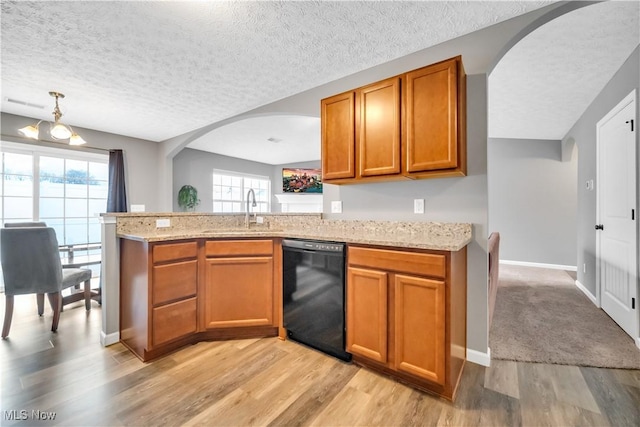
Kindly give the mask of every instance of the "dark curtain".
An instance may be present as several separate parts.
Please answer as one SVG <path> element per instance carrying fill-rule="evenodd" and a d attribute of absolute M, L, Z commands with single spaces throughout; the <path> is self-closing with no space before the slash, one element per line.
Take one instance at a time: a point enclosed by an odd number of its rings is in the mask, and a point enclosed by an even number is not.
<path fill-rule="evenodd" d="M 109 155 L 109 182 L 107 204 L 107 212 L 127 212 L 127 204 L 125 184 L 125 171 L 123 151 L 119 149 L 117 150 L 110 150 Z"/>

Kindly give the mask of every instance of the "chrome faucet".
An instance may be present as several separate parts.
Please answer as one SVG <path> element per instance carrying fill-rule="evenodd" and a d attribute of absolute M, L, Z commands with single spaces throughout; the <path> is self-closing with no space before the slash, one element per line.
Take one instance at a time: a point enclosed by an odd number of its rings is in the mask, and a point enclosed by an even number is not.
<path fill-rule="evenodd" d="M 250 221 L 250 199 L 252 199 L 252 205 L 251 203 L 252 208 L 257 206 L 254 189 L 250 188 L 247 193 L 246 200 L 246 205 L 245 224 L 246 228 L 250 228 L 250 223 L 256 221 Z"/>

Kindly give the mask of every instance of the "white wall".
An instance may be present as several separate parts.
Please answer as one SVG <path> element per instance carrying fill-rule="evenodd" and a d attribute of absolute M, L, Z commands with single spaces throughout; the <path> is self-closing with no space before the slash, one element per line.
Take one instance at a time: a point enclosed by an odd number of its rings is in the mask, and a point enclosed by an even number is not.
<path fill-rule="evenodd" d="M 576 267 L 577 241 L 577 195 L 576 190 L 578 157 L 575 149 L 572 157 L 562 161 L 562 144 L 560 140 L 489 139 L 488 156 L 489 232 L 497 231 L 501 234 L 500 249 L 500 258 L 504 260 L 572 266 Z"/>
<path fill-rule="evenodd" d="M 178 212 L 182 210 L 177 203 L 177 195 L 180 188 L 187 184 L 194 186 L 197 190 L 201 202 L 195 211 L 200 212 L 211 212 L 213 205 L 213 192 L 212 173 L 214 168 L 247 174 L 266 176 L 271 179 L 272 203 L 272 212 L 280 212 L 280 207 L 277 200 L 273 195 L 282 193 L 282 168 L 291 168 L 295 167 L 306 168 L 320 168 L 320 161 L 315 161 L 274 165 L 250 161 L 203 151 L 185 148 L 173 158 L 173 181 L 172 210 Z"/>
<path fill-rule="evenodd" d="M 587 180 L 596 179 L 596 124 L 603 117 L 625 97 L 631 92 L 635 90 L 637 95 L 640 84 L 640 59 L 639 48 L 636 48 L 632 54 L 609 82 L 566 135 L 563 141 L 574 139 L 578 147 L 578 169 L 577 192 L 578 207 L 577 228 L 577 253 L 578 279 L 592 295 L 596 295 L 596 232 L 594 228 L 596 221 L 596 191 L 585 190 L 585 184 Z M 636 140 L 637 152 L 636 173 L 640 164 L 640 148 Z M 640 123 L 640 116 L 637 109 L 636 123 Z M 638 225 L 638 240 L 640 243 L 640 225 Z M 582 270 L 583 263 L 586 267 L 586 274 Z M 636 212 L 640 212 L 639 206 L 636 206 Z M 636 200 L 640 203 L 640 193 Z M 640 192 L 640 184 L 637 189 Z"/>
<path fill-rule="evenodd" d="M 180 212 L 181 208 L 177 205 L 177 194 L 182 186 L 188 184 L 194 186 L 198 191 L 198 196 L 201 201 L 195 212 L 213 212 L 213 169 L 217 169 L 255 175 L 271 177 L 274 169 L 272 165 L 235 158 L 193 149 L 184 149 L 173 158 L 173 211 Z"/>

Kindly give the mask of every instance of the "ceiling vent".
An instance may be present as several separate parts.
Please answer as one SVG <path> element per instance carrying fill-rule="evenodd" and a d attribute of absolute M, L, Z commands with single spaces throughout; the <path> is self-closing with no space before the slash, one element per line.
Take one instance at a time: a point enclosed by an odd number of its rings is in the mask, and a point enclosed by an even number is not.
<path fill-rule="evenodd" d="M 44 109 L 44 105 L 35 104 L 23 101 L 10 98 L 6 98 L 7 102 L 25 106 L 34 108 L 43 109 Z"/>

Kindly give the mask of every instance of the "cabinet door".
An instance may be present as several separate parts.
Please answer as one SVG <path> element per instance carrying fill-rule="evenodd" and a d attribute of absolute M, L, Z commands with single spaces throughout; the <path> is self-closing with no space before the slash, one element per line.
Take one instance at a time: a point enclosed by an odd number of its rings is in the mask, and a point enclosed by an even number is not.
<path fill-rule="evenodd" d="M 444 385 L 445 381 L 445 283 L 441 281 L 397 274 L 394 281 L 395 293 L 395 369 Z"/>
<path fill-rule="evenodd" d="M 207 259 L 206 263 L 205 318 L 205 328 L 219 328 L 273 325 L 273 257 L 239 257 L 237 258 L 221 258 Z"/>
<path fill-rule="evenodd" d="M 359 142 L 359 171 L 361 176 L 374 176 L 394 174 L 400 173 L 401 169 L 400 157 L 401 147 L 400 133 L 401 129 L 400 116 L 400 79 L 396 77 L 363 88 L 358 91 L 360 110 L 360 122 L 358 138 Z"/>
<path fill-rule="evenodd" d="M 405 123 L 407 172 L 419 172 L 454 168 L 458 167 L 458 133 L 457 126 L 458 122 L 457 111 L 457 61 L 453 59 L 414 71 L 406 74 L 405 93 L 405 106 L 406 110 Z"/>
<path fill-rule="evenodd" d="M 354 92 L 348 92 L 321 100 L 321 127 L 322 149 L 322 172 L 323 180 L 326 180 L 355 177 L 355 101 Z"/>
<path fill-rule="evenodd" d="M 346 309 L 347 325 L 346 333 L 347 351 L 383 363 L 387 363 L 387 335 L 388 315 L 387 310 L 388 276 L 387 272 L 366 269 L 349 267 L 347 281 L 347 305 Z"/>

